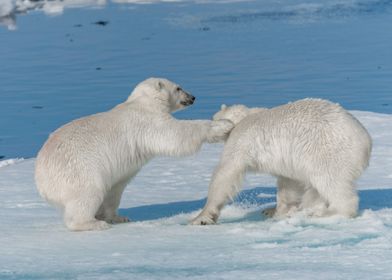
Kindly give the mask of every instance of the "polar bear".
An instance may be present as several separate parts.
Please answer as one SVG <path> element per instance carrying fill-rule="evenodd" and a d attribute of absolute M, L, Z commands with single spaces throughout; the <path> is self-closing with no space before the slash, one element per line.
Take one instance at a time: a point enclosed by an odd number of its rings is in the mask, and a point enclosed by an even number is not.
<path fill-rule="evenodd" d="M 205 206 L 201 213 L 190 223 L 195 224 L 211 224 L 216 223 L 221 209 L 229 199 L 233 197 L 239 190 L 241 183 L 246 171 L 253 171 L 266 173 L 276 176 L 278 188 L 277 197 L 277 206 L 266 210 L 265 214 L 276 217 L 285 217 L 296 211 L 301 210 L 311 216 L 325 216 L 338 214 L 347 217 L 354 217 L 357 212 L 359 202 L 354 183 L 368 165 L 372 146 L 371 138 L 366 130 L 359 121 L 337 104 L 322 99 L 305 99 L 270 109 L 262 108 L 248 108 L 242 105 L 237 105 L 230 107 L 222 106 L 221 111 L 215 114 L 214 120 L 227 119 L 231 120 L 235 125 L 228 138 L 219 163 L 215 170 L 209 187 L 208 198 Z"/>
<path fill-rule="evenodd" d="M 206 120 L 198 120 L 188 121 L 175 119 L 171 113 L 193 104 L 195 97 L 186 92 L 178 85 L 168 80 L 159 78 L 150 78 L 137 85 L 127 100 L 109 111 L 77 119 L 61 127 L 52 133 L 38 154 L 36 161 L 35 172 L 36 185 L 41 196 L 51 203 L 63 209 L 64 213 L 64 222 L 69 229 L 77 231 L 90 230 L 101 230 L 109 228 L 109 224 L 128 222 L 128 218 L 118 216 L 117 211 L 124 188 L 146 163 L 155 156 L 184 156 L 193 154 L 199 150 L 203 142 L 217 142 L 224 138 L 233 127 L 232 122 L 225 120 L 210 121 Z"/>

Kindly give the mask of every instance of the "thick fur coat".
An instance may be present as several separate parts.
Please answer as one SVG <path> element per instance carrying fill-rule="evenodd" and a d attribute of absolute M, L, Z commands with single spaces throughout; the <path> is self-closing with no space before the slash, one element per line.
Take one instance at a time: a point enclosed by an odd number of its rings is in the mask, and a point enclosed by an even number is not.
<path fill-rule="evenodd" d="M 199 120 L 189 121 L 175 119 L 170 113 L 193 104 L 195 98 L 176 84 L 165 79 L 151 78 L 139 84 L 126 101 L 109 111 L 85 117 L 71 122 L 61 127 L 51 134 L 37 156 L 35 174 L 36 184 L 40 194 L 48 201 L 64 210 L 64 221 L 69 230 L 99 230 L 109 228 L 112 223 L 128 222 L 128 218 L 118 216 L 117 211 L 124 188 L 146 163 L 155 156 L 183 156 L 190 155 L 198 151 L 204 142 L 217 142 L 227 136 L 233 125 L 230 121 L 219 121 Z"/>
<path fill-rule="evenodd" d="M 276 176 L 278 188 L 276 208 L 267 209 L 264 213 L 270 216 L 283 217 L 303 209 L 310 215 L 317 216 L 340 215 L 351 218 L 357 214 L 358 204 L 358 197 L 355 186 L 355 181 L 368 165 L 372 146 L 371 138 L 366 130 L 358 120 L 340 106 L 325 100 L 317 99 L 305 99 L 270 109 L 262 108 L 248 108 L 242 105 L 227 107 L 223 105 L 221 111 L 214 116 L 214 120 L 223 119 L 229 119 L 236 125 L 228 138 L 219 164 L 216 168 L 209 187 L 208 198 L 206 205 L 200 215 L 191 222 L 195 224 L 211 224 L 216 222 L 225 203 L 239 191 L 244 176 L 247 171 L 252 171 L 266 173 Z"/>

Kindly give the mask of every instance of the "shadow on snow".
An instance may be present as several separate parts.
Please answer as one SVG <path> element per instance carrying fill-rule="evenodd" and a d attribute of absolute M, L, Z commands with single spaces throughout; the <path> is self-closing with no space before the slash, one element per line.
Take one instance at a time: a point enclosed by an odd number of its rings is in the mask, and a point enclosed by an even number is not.
<path fill-rule="evenodd" d="M 118 210 L 121 215 L 129 217 L 133 221 L 145 221 L 165 218 L 181 214 L 191 213 L 200 209 L 204 206 L 206 199 L 199 199 L 201 200 L 174 202 L 163 204 L 159 204 L 142 206 Z M 246 206 L 256 206 L 263 208 L 266 204 L 270 204 L 276 202 L 276 188 L 268 187 L 258 187 L 256 188 L 242 191 L 233 202 L 236 204 Z M 379 210 L 383 208 L 388 208 L 392 207 L 392 189 L 387 189 L 383 190 L 367 190 L 359 191 L 360 201 L 360 210 L 370 209 L 373 210 Z M 260 213 L 260 211 L 254 211 L 245 216 L 245 220 L 261 220 L 266 219 Z"/>

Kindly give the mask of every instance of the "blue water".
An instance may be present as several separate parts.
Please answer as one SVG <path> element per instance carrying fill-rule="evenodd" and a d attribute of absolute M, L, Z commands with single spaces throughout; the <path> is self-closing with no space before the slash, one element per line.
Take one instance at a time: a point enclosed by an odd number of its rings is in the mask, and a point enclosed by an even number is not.
<path fill-rule="evenodd" d="M 52 130 L 73 119 L 108 109 L 123 101 L 138 82 L 150 76 L 166 77 L 180 84 L 197 97 L 197 103 L 191 108 L 176 115 L 180 118 L 210 118 L 222 103 L 230 104 L 241 103 L 252 106 L 274 106 L 305 97 L 322 97 L 338 102 L 348 109 L 392 113 L 392 33 L 390 29 L 392 22 L 392 1 L 304 1 L 260 1 L 218 4 L 175 3 L 144 5 L 121 5 L 110 3 L 99 9 L 86 8 L 68 9 L 60 16 L 48 16 L 38 11 L 16 16 L 18 30 L 12 32 L 0 26 L 0 158 L 33 157 Z M 100 20 L 108 21 L 107 25 L 92 24 Z"/>

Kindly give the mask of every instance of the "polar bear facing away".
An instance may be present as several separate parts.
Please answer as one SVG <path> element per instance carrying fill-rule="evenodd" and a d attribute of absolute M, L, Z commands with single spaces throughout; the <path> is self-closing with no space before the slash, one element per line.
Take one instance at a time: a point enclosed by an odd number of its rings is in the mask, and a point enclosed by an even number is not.
<path fill-rule="evenodd" d="M 303 210 L 311 216 L 341 215 L 347 217 L 356 216 L 359 202 L 354 183 L 368 165 L 372 146 L 371 138 L 366 130 L 359 121 L 337 104 L 322 99 L 305 99 L 270 109 L 260 108 L 248 108 L 242 105 L 227 107 L 223 104 L 221 111 L 214 115 L 214 120 L 225 119 L 231 120 L 235 125 L 228 138 L 219 164 L 215 169 L 209 189 L 207 203 L 198 217 L 191 224 L 211 224 L 216 222 L 224 204 L 238 192 L 246 171 L 253 171 L 266 173 L 276 176 L 278 188 L 276 208 L 267 209 L 264 213 L 270 216 L 283 217 L 291 214 L 296 211 Z"/>
<path fill-rule="evenodd" d="M 109 228 L 111 223 L 129 222 L 127 218 L 118 216 L 117 211 L 124 188 L 128 183 L 149 160 L 156 156 L 183 156 L 190 155 L 198 151 L 203 142 L 217 142 L 227 136 L 233 125 L 230 121 L 224 120 L 213 121 L 203 120 L 186 121 L 174 119 L 171 113 L 193 104 L 195 98 L 173 82 L 165 79 L 151 78 L 139 84 L 126 101 L 109 111 L 85 117 L 71 122 L 61 127 L 51 134 L 37 156 L 35 174 L 36 184 L 40 194 L 48 201 L 64 210 L 64 221 L 69 230 L 100 230 Z"/>

